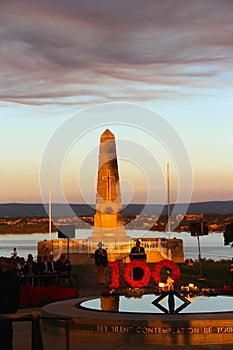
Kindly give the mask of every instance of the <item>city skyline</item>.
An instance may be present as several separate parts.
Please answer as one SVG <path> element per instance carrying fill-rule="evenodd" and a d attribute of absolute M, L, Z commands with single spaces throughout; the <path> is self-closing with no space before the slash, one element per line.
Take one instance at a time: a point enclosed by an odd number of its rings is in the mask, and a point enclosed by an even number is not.
<path fill-rule="evenodd" d="M 232 78 L 233 74 L 233 3 L 229 1 L 155 1 L 103 1 L 99 3 L 90 0 L 65 3 L 61 1 L 38 1 L 34 3 L 22 0 L 18 9 L 14 1 L 0 3 L 1 35 L 1 83 L 0 92 L 1 114 L 1 170 L 0 203 L 21 202 L 38 203 L 42 201 L 41 194 L 45 202 L 48 182 L 45 178 L 50 167 L 52 184 L 58 174 L 52 193 L 54 203 L 65 200 L 75 203 L 95 203 L 99 139 L 100 135 L 107 127 L 115 134 L 116 140 L 123 203 L 166 203 L 166 165 L 170 163 L 171 202 L 180 201 L 189 197 L 192 202 L 233 199 L 233 166 L 232 162 L 233 140 L 232 136 L 233 124 Z M 51 160 L 53 141 L 55 146 L 67 141 L 59 169 Z M 173 149 L 171 140 L 183 146 L 181 152 Z M 180 161 L 183 153 L 187 159 L 183 166 Z M 63 193 L 56 188 L 60 178 Z M 70 137 L 73 131 L 77 135 Z M 161 137 L 163 132 L 169 134 Z M 185 177 L 187 171 L 187 184 Z"/>

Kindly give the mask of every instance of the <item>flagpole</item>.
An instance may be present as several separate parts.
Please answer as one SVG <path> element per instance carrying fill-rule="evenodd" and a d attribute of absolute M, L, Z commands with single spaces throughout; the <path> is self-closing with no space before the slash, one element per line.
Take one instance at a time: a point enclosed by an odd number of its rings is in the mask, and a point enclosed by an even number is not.
<path fill-rule="evenodd" d="M 168 238 L 170 241 L 170 233 L 171 229 L 170 222 L 170 180 L 169 167 L 169 163 L 167 163 L 167 208 L 168 222 L 168 226 L 167 224 L 168 230 Z"/>
<path fill-rule="evenodd" d="M 51 201 L 52 196 L 51 191 L 51 167 L 49 164 L 48 171 L 48 203 L 49 219 L 49 239 L 51 242 L 52 238 L 52 218 Z"/>

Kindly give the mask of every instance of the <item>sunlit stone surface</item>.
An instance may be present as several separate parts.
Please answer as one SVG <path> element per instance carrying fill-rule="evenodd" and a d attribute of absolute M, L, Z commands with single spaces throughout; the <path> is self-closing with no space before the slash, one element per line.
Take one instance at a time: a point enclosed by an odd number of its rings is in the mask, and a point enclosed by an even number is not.
<path fill-rule="evenodd" d="M 115 138 L 110 130 L 106 129 L 100 138 L 99 159 L 97 187 L 96 212 L 94 218 L 94 228 L 92 236 L 89 241 L 92 245 L 96 245 L 99 241 L 116 243 L 119 245 L 127 244 L 131 238 L 127 236 L 123 223 L 122 212 L 122 206 L 119 181 L 119 177 Z"/>

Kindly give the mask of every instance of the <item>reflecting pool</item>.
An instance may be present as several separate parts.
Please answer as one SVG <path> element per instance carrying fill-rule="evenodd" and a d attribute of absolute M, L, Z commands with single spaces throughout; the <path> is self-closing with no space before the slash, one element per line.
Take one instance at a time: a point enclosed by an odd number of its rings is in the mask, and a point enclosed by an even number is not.
<path fill-rule="evenodd" d="M 127 298 L 124 296 L 118 296 L 104 297 L 87 300 L 81 303 L 80 305 L 82 308 L 100 311 L 109 311 L 121 313 L 127 312 L 128 313 L 164 313 L 151 303 L 159 296 L 151 294 L 147 294 L 149 295 L 144 295 L 140 298 Z M 188 299 L 191 303 L 184 309 L 179 313 L 204 313 L 233 312 L 233 297 L 229 296 L 222 296 L 208 297 L 200 296 L 192 299 Z M 166 296 L 160 303 L 163 307 L 168 308 L 168 299 Z M 179 298 L 175 297 L 175 309 L 182 305 L 182 301 Z"/>

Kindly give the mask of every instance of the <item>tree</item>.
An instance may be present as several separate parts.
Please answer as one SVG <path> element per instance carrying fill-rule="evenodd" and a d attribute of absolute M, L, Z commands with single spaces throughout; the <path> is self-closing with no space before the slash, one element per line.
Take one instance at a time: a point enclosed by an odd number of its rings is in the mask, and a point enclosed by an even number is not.
<path fill-rule="evenodd" d="M 232 248 L 233 246 L 233 222 L 232 222 L 226 226 L 226 229 L 224 233 L 224 245 L 231 245 Z"/>

